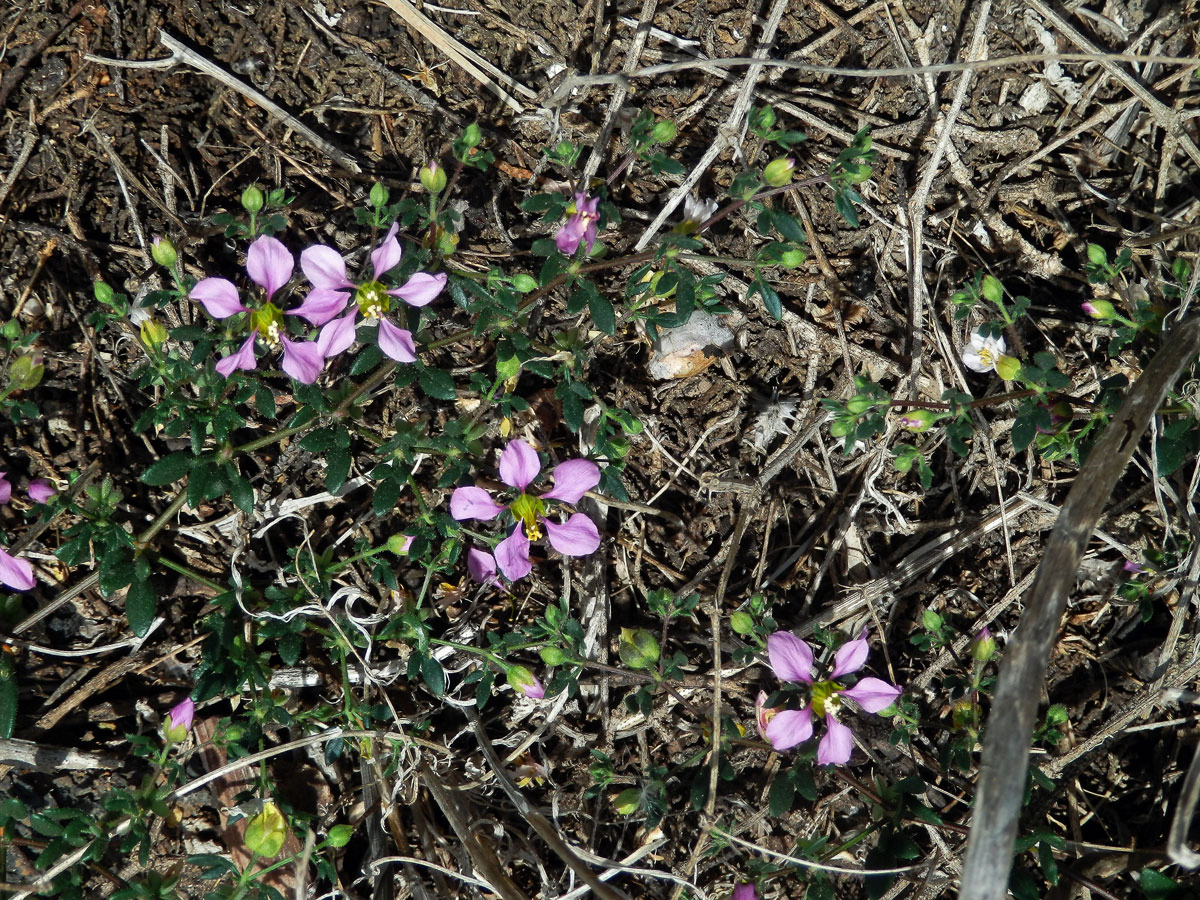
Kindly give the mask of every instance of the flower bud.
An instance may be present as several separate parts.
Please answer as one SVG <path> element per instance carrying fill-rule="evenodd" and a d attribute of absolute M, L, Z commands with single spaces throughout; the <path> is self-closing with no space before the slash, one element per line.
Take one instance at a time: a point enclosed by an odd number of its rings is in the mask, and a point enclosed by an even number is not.
<path fill-rule="evenodd" d="M 512 282 L 513 288 L 520 293 L 528 293 L 537 289 L 538 283 L 536 279 L 528 274 L 521 273 L 513 277 Z"/>
<path fill-rule="evenodd" d="M 268 801 L 263 806 L 262 811 L 250 819 L 247 824 L 243 839 L 247 848 L 265 859 L 275 857 L 282 848 L 287 836 L 287 825 L 282 814 L 273 802 Z"/>
<path fill-rule="evenodd" d="M 262 190 L 255 185 L 251 185 L 244 190 L 241 196 L 241 203 L 244 209 L 249 213 L 256 214 L 262 210 L 265 200 Z"/>
<path fill-rule="evenodd" d="M 654 142 L 665 143 L 672 141 L 675 137 L 677 133 L 677 128 L 674 122 L 669 120 L 661 120 L 655 124 L 652 134 Z"/>
<path fill-rule="evenodd" d="M 387 547 L 389 551 L 396 555 L 403 555 L 407 554 L 413 540 L 412 535 L 400 534 L 395 534 L 390 537 L 387 542 Z"/>
<path fill-rule="evenodd" d="M 1082 304 L 1082 310 L 1088 315 L 1094 319 L 1105 321 L 1112 319 L 1116 316 L 1115 308 L 1111 302 L 1104 300 L 1092 300 Z"/>
<path fill-rule="evenodd" d="M 11 365 L 9 372 L 9 382 L 13 390 L 28 390 L 37 386 L 42 380 L 44 373 L 43 357 L 39 354 L 19 356 Z"/>
<path fill-rule="evenodd" d="M 521 691 L 528 697 L 535 699 L 542 699 L 546 693 L 544 687 L 537 677 L 526 667 L 518 665 L 510 666 L 506 674 L 509 685 L 515 690 Z"/>
<path fill-rule="evenodd" d="M 431 194 L 437 194 L 446 188 L 447 177 L 444 169 L 435 162 L 431 162 L 419 171 L 419 180 L 423 187 Z"/>
<path fill-rule="evenodd" d="M 628 816 L 636 813 L 640 805 L 641 799 L 641 792 L 636 788 L 627 788 L 619 793 L 613 800 L 615 810 L 620 814 Z"/>
<path fill-rule="evenodd" d="M 47 502 L 55 496 L 57 492 L 47 479 L 35 479 L 30 484 L 28 490 L 28 495 L 31 501 L 36 503 L 43 504 Z"/>
<path fill-rule="evenodd" d="M 789 268 L 794 268 L 803 264 L 807 258 L 804 250 L 797 248 L 784 251 L 780 256 L 781 264 Z"/>
<path fill-rule="evenodd" d="M 142 322 L 139 329 L 139 337 L 144 346 L 150 350 L 157 350 L 167 340 L 168 334 L 164 326 L 156 320 L 148 316 Z"/>
<path fill-rule="evenodd" d="M 928 430 L 936 420 L 936 416 L 932 411 L 925 409 L 914 409 L 903 412 L 899 418 L 900 426 L 916 433 L 921 433 Z"/>
<path fill-rule="evenodd" d="M 987 627 L 982 627 L 971 644 L 971 654 L 973 659 L 980 663 L 986 663 L 994 656 L 996 649 L 996 641 Z"/>
<path fill-rule="evenodd" d="M 168 240 L 160 236 L 155 236 L 152 241 L 150 253 L 153 260 L 158 264 L 168 269 L 173 268 L 177 261 L 177 253 L 172 243 Z"/>
<path fill-rule="evenodd" d="M 995 370 L 1000 377 L 1006 381 L 1010 381 L 1015 380 L 1021 368 L 1021 361 L 1011 356 L 1001 355 L 996 360 Z"/>
<path fill-rule="evenodd" d="M 374 208 L 380 209 L 386 205 L 389 197 L 389 193 L 386 187 L 382 183 L 376 182 L 369 191 L 369 201 Z"/>
<path fill-rule="evenodd" d="M 562 664 L 566 658 L 565 654 L 557 647 L 546 646 L 539 649 L 539 654 L 542 660 L 546 665 L 553 666 Z"/>
<path fill-rule="evenodd" d="M 193 724 L 194 719 L 195 705 L 190 697 L 183 700 L 169 711 L 162 727 L 162 733 L 168 744 L 176 744 L 185 740 Z"/>
<path fill-rule="evenodd" d="M 733 631 L 740 635 L 748 635 L 752 633 L 754 628 L 754 621 L 752 616 L 748 613 L 744 611 L 738 611 L 733 613 L 730 619 L 730 624 Z"/>
<path fill-rule="evenodd" d="M 659 645 L 653 634 L 644 629 L 636 629 L 622 628 L 620 637 L 618 650 L 619 656 L 623 663 L 632 669 L 649 669 L 657 663 L 660 653 Z"/>
<path fill-rule="evenodd" d="M 791 182 L 796 166 L 795 158 L 785 157 L 778 157 L 767 164 L 763 172 L 763 179 L 769 185 L 776 187 L 784 186 Z"/>

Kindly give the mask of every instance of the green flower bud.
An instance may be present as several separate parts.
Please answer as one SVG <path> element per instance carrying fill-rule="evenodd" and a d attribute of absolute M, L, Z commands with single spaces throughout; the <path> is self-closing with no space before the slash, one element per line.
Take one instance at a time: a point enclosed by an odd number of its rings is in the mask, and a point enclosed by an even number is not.
<path fill-rule="evenodd" d="M 730 619 L 730 624 L 733 631 L 740 635 L 748 635 L 752 633 L 754 628 L 754 619 L 750 614 L 744 611 L 738 611 L 733 613 Z"/>
<path fill-rule="evenodd" d="M 995 369 L 1002 379 L 1009 381 L 1015 380 L 1021 368 L 1021 362 L 1016 358 L 1004 355 L 1000 355 L 996 361 Z"/>
<path fill-rule="evenodd" d="M 929 429 L 936 420 L 936 416 L 932 411 L 924 409 L 914 409 L 903 412 L 899 419 L 899 425 L 916 433 L 921 433 Z"/>
<path fill-rule="evenodd" d="M 387 547 L 389 551 L 396 555 L 406 555 L 413 540 L 412 536 L 404 534 L 396 534 L 388 538 Z"/>
<path fill-rule="evenodd" d="M 379 209 L 386 205 L 389 197 L 389 193 L 386 187 L 381 183 L 376 182 L 372 187 L 369 193 L 369 201 L 374 208 Z"/>
<path fill-rule="evenodd" d="M 542 699 L 545 694 L 544 686 L 528 668 L 520 665 L 509 666 L 506 675 L 507 681 L 514 690 L 521 692 L 533 699 Z"/>
<path fill-rule="evenodd" d="M 160 236 L 155 236 L 152 242 L 151 251 L 151 257 L 157 264 L 169 269 L 173 267 L 177 261 L 177 252 L 170 241 Z"/>
<path fill-rule="evenodd" d="M 663 120 L 656 123 L 653 130 L 652 135 L 654 141 L 660 143 L 666 143 L 672 141 L 675 137 L 677 133 L 677 128 L 674 122 L 669 120 Z"/>
<path fill-rule="evenodd" d="M 623 663 L 632 669 L 649 669 L 657 663 L 660 653 L 660 649 L 657 641 L 653 634 L 644 629 L 636 629 L 622 628 L 618 650 L 619 656 Z"/>
<path fill-rule="evenodd" d="M 139 337 L 144 346 L 150 350 L 157 350 L 167 339 L 168 335 L 167 331 L 163 325 L 151 317 L 147 317 L 142 323 L 139 329 Z"/>
<path fill-rule="evenodd" d="M 262 811 L 249 820 L 243 838 L 246 847 L 263 858 L 268 859 L 277 855 L 283 847 L 287 834 L 287 825 L 282 814 L 273 802 L 268 801 L 264 805 Z"/>
<path fill-rule="evenodd" d="M 332 827 L 329 831 L 329 844 L 336 848 L 344 847 L 348 844 L 354 832 L 354 827 L 344 824 Z"/>
<path fill-rule="evenodd" d="M 636 788 L 627 788 L 619 793 L 614 799 L 614 807 L 619 814 L 628 816 L 636 813 L 639 807 L 641 798 L 640 791 Z"/>
<path fill-rule="evenodd" d="M 43 357 L 37 354 L 19 356 L 12 364 L 9 371 L 9 379 L 11 387 L 16 390 L 28 390 L 37 386 L 42 380 L 44 373 Z"/>
<path fill-rule="evenodd" d="M 566 658 L 565 654 L 557 647 L 546 646 L 539 649 L 539 654 L 543 662 L 550 666 L 554 666 L 562 664 Z"/>
<path fill-rule="evenodd" d="M 971 645 L 971 654 L 973 659 L 980 663 L 986 663 L 994 656 L 996 649 L 996 639 L 991 634 L 988 628 L 984 627 L 979 632 Z"/>
<path fill-rule="evenodd" d="M 241 196 L 241 203 L 244 209 L 249 213 L 256 214 L 262 210 L 265 200 L 262 190 L 255 185 L 251 185 L 244 190 Z"/>
<path fill-rule="evenodd" d="M 869 411 L 874 405 L 873 401 L 867 398 L 861 397 L 855 397 L 848 401 L 846 405 L 847 411 L 855 415 L 860 415 Z"/>
<path fill-rule="evenodd" d="M 435 162 L 431 162 L 419 171 L 419 180 L 423 187 L 431 194 L 437 194 L 446 188 L 447 177 L 444 169 Z"/>
<path fill-rule="evenodd" d="M 778 157 L 767 164 L 763 172 L 763 179 L 769 185 L 776 187 L 784 186 L 791 182 L 796 166 L 795 159 L 787 157 Z"/>
<path fill-rule="evenodd" d="M 513 277 L 512 283 L 514 289 L 521 293 L 527 293 L 535 290 L 538 286 L 537 280 L 528 274 L 521 273 Z"/>
<path fill-rule="evenodd" d="M 780 257 L 781 262 L 785 267 L 792 268 L 798 267 L 804 263 L 806 259 L 806 254 L 802 249 L 796 248 L 783 252 Z"/>
<path fill-rule="evenodd" d="M 1095 319 L 1103 321 L 1113 319 L 1116 315 L 1115 308 L 1111 302 L 1104 300 L 1092 300 L 1082 304 L 1082 309 L 1086 314 Z"/>

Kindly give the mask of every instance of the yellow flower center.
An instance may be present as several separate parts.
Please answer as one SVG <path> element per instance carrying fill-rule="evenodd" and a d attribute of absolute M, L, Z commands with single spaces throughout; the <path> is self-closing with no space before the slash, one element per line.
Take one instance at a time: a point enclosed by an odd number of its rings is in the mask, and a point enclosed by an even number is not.
<path fill-rule="evenodd" d="M 356 293 L 356 301 L 359 308 L 364 317 L 378 319 L 389 311 L 392 300 L 381 283 L 377 281 L 370 281 L 359 286 Z"/>
<path fill-rule="evenodd" d="M 273 347 L 278 347 L 280 343 L 280 338 L 283 322 L 283 312 L 271 302 L 267 302 L 264 306 L 256 310 L 252 311 L 249 318 L 252 330 L 257 330 L 267 343 Z"/>
<path fill-rule="evenodd" d="M 524 526 L 525 533 L 531 541 L 538 540 L 541 536 L 541 529 L 537 518 L 544 513 L 544 505 L 540 498 L 532 496 L 523 492 L 518 498 L 511 503 L 509 507 L 513 514 Z"/>
<path fill-rule="evenodd" d="M 838 693 L 843 689 L 841 685 L 833 681 L 816 682 L 812 687 L 811 704 L 814 713 L 819 717 L 824 718 L 828 712 L 834 712 L 842 705 Z"/>

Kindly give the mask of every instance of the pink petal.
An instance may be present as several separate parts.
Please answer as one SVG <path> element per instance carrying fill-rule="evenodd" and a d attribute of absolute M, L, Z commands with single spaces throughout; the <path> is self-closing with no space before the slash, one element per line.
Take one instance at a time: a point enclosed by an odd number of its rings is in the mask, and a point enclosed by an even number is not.
<path fill-rule="evenodd" d="M 44 504 L 56 495 L 56 491 L 47 479 L 36 479 L 30 483 L 28 490 L 28 496 L 33 502 Z"/>
<path fill-rule="evenodd" d="M 334 290 L 341 291 L 354 289 L 355 285 L 348 280 L 345 261 L 338 251 L 326 245 L 317 244 L 307 248 L 301 253 L 300 264 L 305 276 L 316 290 Z"/>
<path fill-rule="evenodd" d="M 830 678 L 835 679 L 842 675 L 857 672 L 864 664 L 869 653 L 869 645 L 865 638 L 844 643 L 835 654 L 834 665 Z"/>
<path fill-rule="evenodd" d="M 510 582 L 514 582 L 526 576 L 531 571 L 532 567 L 529 557 L 530 542 L 523 530 L 522 523 L 518 523 L 509 537 L 500 542 L 496 547 L 495 556 L 500 571 Z"/>
<path fill-rule="evenodd" d="M 392 269 L 400 262 L 402 255 L 402 248 L 396 237 L 398 230 L 398 223 L 393 222 L 386 235 L 376 249 L 371 252 L 374 278 L 379 281 L 381 276 Z"/>
<path fill-rule="evenodd" d="M 178 727 L 189 731 L 194 723 L 195 704 L 193 700 L 189 697 L 179 703 L 168 712 L 168 716 L 173 727 Z"/>
<path fill-rule="evenodd" d="M 819 765 L 842 765 L 849 761 L 853 747 L 852 733 L 849 727 L 839 722 L 831 716 L 826 716 L 826 723 L 827 732 L 822 738 L 818 747 L 817 760 Z"/>
<path fill-rule="evenodd" d="M 281 368 L 292 378 L 305 384 L 312 384 L 318 379 L 324 364 L 324 357 L 314 341 L 291 341 L 281 335 L 283 358 Z"/>
<path fill-rule="evenodd" d="M 422 307 L 433 301 L 443 291 L 448 279 L 445 273 L 432 274 L 421 272 L 417 272 L 400 287 L 386 292 L 391 296 L 400 298 L 410 305 L 416 307 Z"/>
<path fill-rule="evenodd" d="M 496 504 L 487 491 L 476 486 L 463 486 L 455 489 L 451 497 L 450 506 L 452 517 L 459 521 L 471 519 L 488 521 L 497 517 L 506 507 Z"/>
<path fill-rule="evenodd" d="M 537 454 L 528 443 L 520 439 L 514 439 L 508 443 L 499 460 L 499 473 L 504 483 L 523 492 L 533 480 L 537 478 L 541 468 L 540 461 Z"/>
<path fill-rule="evenodd" d="M 552 472 L 555 484 L 553 489 L 541 495 L 543 499 L 555 499 L 570 503 L 576 503 L 581 499 L 585 492 L 592 489 L 600 482 L 600 469 L 593 461 L 581 459 L 566 460 L 556 466 Z"/>
<path fill-rule="evenodd" d="M 813 655 L 811 648 L 805 642 L 789 632 L 779 631 L 770 635 L 767 640 L 767 645 L 771 668 L 778 677 L 786 681 L 812 683 Z"/>
<path fill-rule="evenodd" d="M 586 226 L 583 236 L 583 241 L 587 252 L 590 254 L 597 239 L 597 221 L 594 219 L 589 219 Z"/>
<path fill-rule="evenodd" d="M 901 688 L 892 685 L 877 678 L 869 677 L 862 679 L 852 688 L 838 692 L 841 696 L 848 697 L 853 700 L 865 711 L 871 713 L 878 713 L 892 705 L 902 692 Z"/>
<path fill-rule="evenodd" d="M 215 368 L 218 373 L 227 378 L 236 370 L 255 370 L 257 366 L 254 347 L 257 331 L 254 331 L 235 353 L 229 355 L 218 361 Z"/>
<path fill-rule="evenodd" d="M 497 568 L 495 560 L 491 553 L 473 548 L 469 548 L 467 555 L 467 566 L 470 576 L 479 583 L 486 584 L 496 581 Z"/>
<path fill-rule="evenodd" d="M 531 675 L 532 682 L 523 686 L 522 689 L 526 696 L 532 699 L 543 699 L 545 695 L 545 689 L 543 684 L 535 675 Z"/>
<path fill-rule="evenodd" d="M 247 310 L 240 302 L 237 289 L 231 282 L 223 278 L 209 277 L 198 281 L 193 287 L 189 295 L 191 299 L 201 302 L 210 316 L 219 320 Z"/>
<path fill-rule="evenodd" d="M 805 708 L 801 710 L 784 710 L 777 713 L 772 717 L 765 730 L 767 739 L 775 750 L 780 751 L 789 749 L 809 739 L 813 731 L 811 708 Z"/>
<path fill-rule="evenodd" d="M 571 216 L 564 226 L 560 228 L 555 237 L 556 246 L 559 251 L 565 255 L 570 256 L 574 254 L 584 236 L 585 227 L 581 216 L 576 214 Z"/>
<path fill-rule="evenodd" d="M 377 339 L 380 350 L 390 358 L 398 362 L 411 363 L 416 361 L 416 348 L 410 331 L 399 328 L 386 319 L 378 319 L 378 335 Z"/>
<path fill-rule="evenodd" d="M 600 547 L 600 536 L 594 522 L 584 513 L 578 512 L 571 515 L 563 525 L 544 518 L 541 519 L 547 533 L 548 540 L 554 549 L 566 556 L 576 557 L 590 555 Z"/>
<path fill-rule="evenodd" d="M 247 252 L 246 270 L 252 281 L 264 288 L 268 301 L 272 298 L 273 294 L 290 279 L 295 265 L 293 256 L 281 242 L 274 237 L 262 235 L 252 243 Z"/>
<path fill-rule="evenodd" d="M 317 341 L 317 347 L 325 360 L 347 350 L 355 341 L 355 322 L 357 315 L 357 309 L 353 309 L 347 315 L 326 324 L 320 331 Z"/>
<path fill-rule="evenodd" d="M 12 486 L 5 476 L 4 472 L 0 472 L 0 505 L 6 504 L 10 501 L 12 492 Z"/>
<path fill-rule="evenodd" d="M 299 306 L 286 312 L 288 314 L 300 317 L 314 325 L 323 325 L 337 316 L 345 309 L 349 300 L 349 294 L 344 291 L 339 291 L 320 288 L 314 288 L 307 296 L 304 302 Z"/>
<path fill-rule="evenodd" d="M 735 886 L 732 896 L 732 900 L 758 900 L 758 896 L 755 887 L 753 883 L 743 883 Z"/>
<path fill-rule="evenodd" d="M 30 563 L 23 559 L 15 557 L 0 549 L 0 583 L 14 590 L 21 591 L 33 589 L 36 583 Z"/>

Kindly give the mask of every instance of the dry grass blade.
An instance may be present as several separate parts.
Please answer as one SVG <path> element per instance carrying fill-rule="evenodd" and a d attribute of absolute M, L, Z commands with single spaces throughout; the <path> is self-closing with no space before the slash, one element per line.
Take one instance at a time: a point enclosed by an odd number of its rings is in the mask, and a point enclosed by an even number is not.
<path fill-rule="evenodd" d="M 1050 539 L 1030 593 L 1026 612 L 1003 664 L 985 737 L 981 775 L 962 879 L 961 900 L 1001 900 L 1006 894 L 1020 809 L 1031 734 L 1045 668 L 1082 555 L 1108 499 L 1157 408 L 1182 370 L 1200 354 L 1200 316 L 1189 316 L 1167 335 L 1162 347 L 1134 385 L 1077 476 Z"/>

